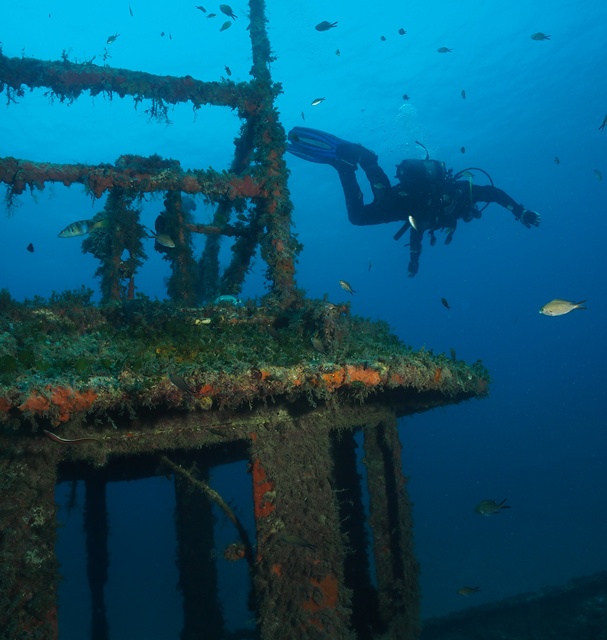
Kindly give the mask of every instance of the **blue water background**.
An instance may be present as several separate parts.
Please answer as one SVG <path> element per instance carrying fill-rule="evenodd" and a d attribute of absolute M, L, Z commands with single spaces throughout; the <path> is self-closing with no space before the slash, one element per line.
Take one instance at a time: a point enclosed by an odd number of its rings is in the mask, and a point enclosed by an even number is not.
<path fill-rule="evenodd" d="M 425 244 L 417 277 L 406 277 L 407 249 L 391 238 L 399 224 L 357 228 L 349 224 L 336 171 L 289 156 L 295 229 L 305 248 L 299 259 L 298 284 L 311 296 L 351 302 L 354 313 L 388 321 L 405 343 L 473 361 L 482 359 L 493 378 L 490 398 L 430 412 L 401 421 L 403 460 L 414 505 L 416 550 L 420 561 L 424 616 L 437 615 L 607 569 L 607 482 L 605 292 L 607 221 L 605 181 L 607 132 L 597 130 L 607 112 L 605 3 L 511 0 L 506 3 L 480 0 L 368 3 L 340 0 L 268 1 L 269 35 L 277 57 L 270 70 L 284 90 L 277 103 L 285 129 L 299 124 L 326 130 L 374 149 L 390 178 L 402 157 L 421 157 L 416 139 L 456 171 L 473 165 L 489 171 L 498 186 L 543 217 L 540 228 L 527 230 L 496 204 L 488 207 L 480 221 L 460 225 L 450 246 Z M 111 66 L 216 81 L 229 65 L 233 80 L 246 82 L 251 64 L 245 1 L 231 3 L 238 18 L 227 31 L 218 32 L 224 18 L 215 4 L 204 6 L 220 15 L 210 20 L 189 2 L 145 0 L 127 0 L 96 2 L 3 2 L 0 38 L 5 55 L 58 60 L 64 50 L 72 61 L 103 63 L 104 48 Z M 149 120 L 145 101 L 135 109 L 132 99 L 81 96 L 70 105 L 28 89 L 18 104 L 0 105 L 0 155 L 40 161 L 97 163 L 115 161 L 120 154 L 156 154 L 180 160 L 185 168 L 228 168 L 240 122 L 228 109 L 182 105 L 169 109 L 170 124 Z M 171 530 L 172 496 L 169 483 L 153 480 L 143 486 L 110 490 L 111 532 L 138 543 L 129 554 L 113 540 L 108 597 L 111 619 L 126 621 L 111 637 L 178 637 L 180 607 Z M 81 254 L 79 240 L 58 239 L 56 234 L 72 221 L 90 217 L 104 207 L 77 187 L 50 186 L 23 196 L 10 216 L 0 215 L 0 284 L 19 299 L 87 285 L 98 291 L 93 257 Z M 75 637 L 89 623 L 80 514 L 74 510 L 60 539 L 60 554 L 68 578 L 61 586 L 63 638 Z M 163 299 L 167 267 L 149 243 L 149 259 L 137 277 L 139 291 Z M 554 297 L 588 301 L 588 309 L 557 318 L 542 317 L 537 310 Z M 485 498 L 507 499 L 512 508 L 491 519 L 473 514 L 474 504 Z M 263 264 L 258 260 L 242 294 L 247 298 L 264 294 Z M 147 201 L 141 219 L 150 226 L 163 206 L 160 197 Z M 215 481 L 227 493 L 246 484 L 230 485 L 230 473 L 216 472 Z M 164 609 L 149 606 L 158 583 L 165 585 Z M 138 579 L 126 593 L 119 591 L 124 568 Z M 481 587 L 472 600 L 458 597 L 456 590 L 464 585 Z M 321 20 L 339 21 L 338 27 L 322 34 L 313 28 Z M 213 212 L 199 200 L 196 219 L 208 223 Z M 347 279 L 358 292 L 352 298 L 338 287 L 337 280 Z M 534 41 L 529 35 L 539 31 L 552 35 L 550 41 Z M 451 312 L 441 306 L 441 296 L 450 301 Z M 246 517 L 246 491 L 240 508 Z"/>

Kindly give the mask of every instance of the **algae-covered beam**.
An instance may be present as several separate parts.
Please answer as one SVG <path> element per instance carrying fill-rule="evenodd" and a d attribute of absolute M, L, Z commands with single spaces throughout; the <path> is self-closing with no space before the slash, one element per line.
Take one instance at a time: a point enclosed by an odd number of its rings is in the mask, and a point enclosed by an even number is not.
<path fill-rule="evenodd" d="M 268 230 L 261 240 L 261 254 L 268 267 L 266 275 L 272 283 L 272 294 L 286 308 L 298 298 L 295 283 L 295 262 L 301 246 L 291 232 L 291 215 L 293 207 L 287 185 L 288 172 L 284 158 L 286 147 L 286 137 L 284 129 L 280 123 L 278 113 L 274 106 L 274 97 L 280 90 L 280 85 L 272 83 L 269 65 L 273 58 L 267 33 L 264 0 L 249 0 L 251 25 L 250 30 L 252 44 L 253 64 L 251 72 L 255 79 L 252 84 L 260 87 L 260 94 L 265 94 L 265 99 L 260 102 L 259 112 L 251 117 L 251 122 L 254 128 L 257 150 L 257 161 L 264 171 L 267 196 L 264 200 L 259 202 L 259 218 Z"/>
<path fill-rule="evenodd" d="M 50 95 L 62 101 L 72 102 L 88 89 L 91 96 L 103 94 L 111 98 L 115 94 L 122 98 L 131 95 L 137 103 L 143 100 L 151 100 L 153 104 L 150 111 L 167 109 L 164 105 L 191 102 L 196 109 L 206 104 L 230 107 L 238 110 L 241 116 L 255 112 L 259 98 L 254 87 L 247 83 L 235 83 L 231 81 L 211 82 L 202 82 L 188 75 L 181 77 L 163 76 L 132 70 L 95 65 L 91 61 L 84 63 L 69 62 L 66 56 L 60 61 L 46 61 L 29 58 L 8 58 L 0 52 L 0 92 L 6 90 L 9 102 L 24 95 L 22 87 L 49 89 Z"/>
<path fill-rule="evenodd" d="M 62 164 L 40 163 L 8 157 L 0 158 L 0 182 L 8 184 L 11 196 L 19 195 L 27 189 L 43 189 L 46 182 L 57 182 L 67 186 L 81 184 L 98 199 L 104 192 L 118 186 L 128 191 L 143 193 L 162 191 L 179 191 L 191 194 L 202 193 L 212 198 L 224 197 L 231 200 L 242 197 L 246 198 L 263 196 L 265 192 L 260 180 L 250 174 L 239 176 L 226 172 L 219 173 L 213 170 L 194 170 L 182 171 L 178 162 L 162 160 L 158 155 L 144 158 L 137 156 L 121 156 L 115 164 L 86 165 L 82 164 Z"/>

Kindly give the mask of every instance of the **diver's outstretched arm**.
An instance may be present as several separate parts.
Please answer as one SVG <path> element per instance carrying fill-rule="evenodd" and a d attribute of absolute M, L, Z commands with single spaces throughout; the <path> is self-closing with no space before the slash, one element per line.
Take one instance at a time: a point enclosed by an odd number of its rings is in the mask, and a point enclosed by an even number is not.
<path fill-rule="evenodd" d="M 528 228 L 532 226 L 539 226 L 541 219 L 540 215 L 536 212 L 525 208 L 520 204 L 516 203 L 511 197 L 502 190 L 491 185 L 472 185 L 471 190 L 471 196 L 473 203 L 481 202 L 496 203 L 512 212 L 516 219 L 521 221 L 524 226 Z"/>

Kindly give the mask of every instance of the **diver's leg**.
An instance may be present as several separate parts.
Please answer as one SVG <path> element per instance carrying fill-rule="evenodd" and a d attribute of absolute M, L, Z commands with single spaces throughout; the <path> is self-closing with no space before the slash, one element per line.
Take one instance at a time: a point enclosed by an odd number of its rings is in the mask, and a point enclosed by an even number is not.
<path fill-rule="evenodd" d="M 363 203 L 363 194 L 356 178 L 355 169 L 350 167 L 346 168 L 339 168 L 338 173 L 344 194 L 349 221 L 355 225 L 363 225 L 374 224 L 374 220 L 370 219 L 368 207 Z"/>
<path fill-rule="evenodd" d="M 409 277 L 415 276 L 418 271 L 419 265 L 419 259 L 422 248 L 422 234 L 412 228 L 410 230 L 410 259 L 408 267 L 408 273 Z"/>

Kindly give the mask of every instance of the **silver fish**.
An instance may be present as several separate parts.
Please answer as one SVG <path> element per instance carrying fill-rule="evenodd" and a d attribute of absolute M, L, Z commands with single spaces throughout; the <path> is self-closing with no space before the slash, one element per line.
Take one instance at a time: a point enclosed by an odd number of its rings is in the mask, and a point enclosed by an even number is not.
<path fill-rule="evenodd" d="M 539 311 L 540 314 L 551 316 L 557 316 L 564 315 L 576 309 L 587 309 L 583 304 L 587 301 L 585 300 L 578 302 L 572 302 L 560 299 L 554 299 L 542 307 Z"/>
<path fill-rule="evenodd" d="M 353 294 L 357 292 L 354 290 L 353 289 L 349 283 L 343 280 L 339 280 L 338 282 L 342 289 L 351 294 Z"/>

